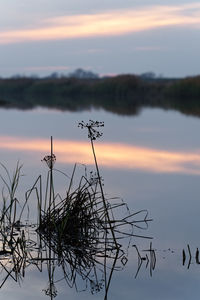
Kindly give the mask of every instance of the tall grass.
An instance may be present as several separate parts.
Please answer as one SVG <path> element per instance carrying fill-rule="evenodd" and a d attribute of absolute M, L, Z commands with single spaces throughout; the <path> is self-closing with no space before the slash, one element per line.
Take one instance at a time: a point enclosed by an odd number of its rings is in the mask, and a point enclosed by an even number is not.
<path fill-rule="evenodd" d="M 45 261 L 48 272 L 48 287 L 43 291 L 52 299 L 58 294 L 55 285 L 55 268 L 60 267 L 63 273 L 63 278 L 71 288 L 73 286 L 77 287 L 77 278 L 83 279 L 87 288 L 89 283 L 92 293 L 100 291 L 104 286 L 104 299 L 106 300 L 114 270 L 120 270 L 128 259 L 126 250 L 123 245 L 123 240 L 128 239 L 127 247 L 129 247 L 130 239 L 138 236 L 134 230 L 138 228 L 143 229 L 148 227 L 149 218 L 146 210 L 130 213 L 126 203 L 116 198 L 106 199 L 94 146 L 94 140 L 102 135 L 96 128 L 102 127 L 104 123 L 91 121 L 87 123 L 82 122 L 78 125 L 88 130 L 95 167 L 95 172 L 89 172 L 85 171 L 83 175 L 78 174 L 80 179 L 76 182 L 77 165 L 75 164 L 70 178 L 64 173 L 54 168 L 56 157 L 53 151 L 53 140 L 51 136 L 50 149 L 50 155 L 46 155 L 43 160 L 48 166 L 46 181 L 44 186 L 41 175 L 37 178 L 31 188 L 26 191 L 24 203 L 19 211 L 20 204 L 16 197 L 16 193 L 20 179 L 22 166 L 18 163 L 11 177 L 6 167 L 1 165 L 6 177 L 0 175 L 5 187 L 2 192 L 2 198 L 3 202 L 0 221 L 2 242 L 1 254 L 10 256 L 14 266 L 7 269 L 0 259 L 0 263 L 6 274 L 2 284 L 10 277 L 19 282 L 24 275 L 26 266 L 31 264 L 36 266 L 40 272 Z M 37 228 L 32 230 L 37 234 L 37 241 L 32 240 L 29 233 L 33 228 L 24 224 L 23 215 L 32 196 L 36 201 L 38 217 L 35 223 Z M 54 179 L 57 171 L 69 179 L 65 197 L 61 197 L 54 184 Z M 117 217 L 122 209 L 125 209 L 125 217 Z"/>

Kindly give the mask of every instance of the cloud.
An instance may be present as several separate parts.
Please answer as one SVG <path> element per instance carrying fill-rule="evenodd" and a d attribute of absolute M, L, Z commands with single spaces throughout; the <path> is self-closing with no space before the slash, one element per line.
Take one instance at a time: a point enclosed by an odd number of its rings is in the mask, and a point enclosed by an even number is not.
<path fill-rule="evenodd" d="M 38 26 L 31 29 L 12 30 L 0 31 L 0 44 L 19 43 L 24 42 L 57 40 L 82 38 L 89 37 L 116 36 L 170 26 L 200 26 L 200 4 L 196 3 L 191 3 L 191 4 L 164 6 L 151 6 L 140 8 L 133 8 L 109 11 L 94 14 L 70 15 L 43 20 L 42 19 Z"/>
<path fill-rule="evenodd" d="M 200 152 L 168 151 L 145 147 L 133 146 L 128 144 L 112 143 L 101 143 L 96 146 L 96 153 L 101 166 L 116 169 L 129 169 L 155 173 L 170 173 L 185 174 L 200 175 Z M 84 164 L 90 165 L 94 164 L 90 146 L 91 145 L 87 142 L 54 139 L 54 150 L 57 157 L 57 161 L 61 163 L 73 164 L 77 162 Z M 20 137 L 4 136 L 0 136 L 0 147 L 1 151 L 5 150 L 14 151 L 19 151 L 23 156 L 32 154 L 35 152 L 41 152 L 41 157 L 49 153 L 49 140 L 45 139 L 32 139 Z"/>

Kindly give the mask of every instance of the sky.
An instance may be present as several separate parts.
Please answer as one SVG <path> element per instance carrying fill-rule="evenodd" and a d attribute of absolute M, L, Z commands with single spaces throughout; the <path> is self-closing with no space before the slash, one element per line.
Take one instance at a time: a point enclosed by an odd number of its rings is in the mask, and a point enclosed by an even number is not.
<path fill-rule="evenodd" d="M 22 0 L 0 0 L 0 77 L 8 77 L 18 74 L 32 76 L 32 75 L 45 76 L 55 72 L 66 75 L 78 68 L 92 71 L 101 75 L 132 74 L 141 74 L 147 72 L 154 72 L 157 76 L 172 77 L 184 77 L 200 74 L 200 67 L 198 63 L 198 58 L 200 51 L 200 1 L 170 0 L 166 1 L 136 0 L 75 0 L 71 1 L 61 0 L 36 0 L 32 1 Z"/>

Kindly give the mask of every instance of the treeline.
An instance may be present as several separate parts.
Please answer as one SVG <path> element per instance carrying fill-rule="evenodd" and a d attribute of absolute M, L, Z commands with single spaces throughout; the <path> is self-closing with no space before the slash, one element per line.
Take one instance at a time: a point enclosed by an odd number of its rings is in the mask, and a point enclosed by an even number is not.
<path fill-rule="evenodd" d="M 0 106 L 10 108 L 30 109 L 39 106 L 74 111 L 88 109 L 92 107 L 96 108 L 100 108 L 120 114 L 135 114 L 143 107 L 158 107 L 166 109 L 175 109 L 187 114 L 191 114 L 200 116 L 200 76 L 186 78 L 182 79 L 144 78 L 133 75 L 120 75 L 114 77 L 86 79 L 74 78 L 47 78 L 43 79 L 33 78 L 25 78 L 0 79 Z"/>

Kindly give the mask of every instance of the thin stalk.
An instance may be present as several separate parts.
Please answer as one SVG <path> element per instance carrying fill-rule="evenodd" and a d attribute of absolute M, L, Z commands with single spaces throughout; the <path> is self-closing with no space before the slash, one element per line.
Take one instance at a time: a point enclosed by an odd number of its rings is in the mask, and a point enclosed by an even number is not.
<path fill-rule="evenodd" d="M 11 227 L 12 225 L 11 229 L 10 240 L 12 241 L 13 236 L 13 232 L 16 218 L 16 201 L 18 200 L 14 199 L 13 198 L 14 204 L 14 208 L 13 219 L 12 223 Z"/>
<path fill-rule="evenodd" d="M 115 265 L 116 265 L 119 253 L 119 248 L 117 248 L 116 256 L 115 256 L 113 264 L 111 270 L 108 281 L 106 288 L 106 292 L 105 295 L 104 300 L 107 300 L 107 296 L 111 281 L 114 269 L 115 269 Z"/>
<path fill-rule="evenodd" d="M 45 214 L 48 209 L 47 205 L 48 197 L 48 193 L 49 179 L 49 170 L 47 174 L 46 185 L 45 194 L 44 209 Z"/>
<path fill-rule="evenodd" d="M 92 138 L 90 138 L 91 145 L 94 159 L 95 163 L 96 171 L 97 171 L 97 175 L 98 179 L 101 192 L 103 203 L 105 211 L 105 212 L 109 225 L 112 235 L 114 241 L 116 246 L 117 249 L 118 247 L 118 245 L 116 239 L 111 222 L 109 214 L 108 214 L 106 202 L 103 189 L 101 179 L 98 165 L 97 161 L 96 152 L 95 154 L 94 144 Z M 91 130 L 92 129 L 88 128 L 90 135 L 90 136 L 92 135 Z"/>
<path fill-rule="evenodd" d="M 93 155 L 95 163 L 97 174 L 98 179 L 101 193 L 104 207 L 105 211 L 105 216 L 109 224 L 109 225 L 114 242 L 117 249 L 119 249 L 119 247 L 117 243 L 113 228 L 111 224 L 111 222 L 109 214 L 107 210 L 107 207 L 103 189 L 101 179 L 96 155 L 93 141 L 92 136 L 91 128 L 89 126 L 88 128 L 90 139 Z M 110 284 L 110 280 L 112 275 L 112 270 L 110 273 L 109 279 L 107 285 L 107 278 L 106 267 L 107 261 L 106 256 L 107 258 L 106 252 L 107 252 L 106 248 L 107 240 L 107 230 L 105 233 L 105 252 L 104 265 L 104 269 L 105 287 L 105 300 L 107 299 L 107 296 L 108 288 Z"/>
<path fill-rule="evenodd" d="M 42 205 L 41 207 L 42 203 L 42 189 L 41 191 L 42 187 L 41 176 L 40 174 L 34 183 L 31 189 L 26 192 L 25 197 L 25 202 L 21 210 L 20 217 L 19 215 L 19 220 L 21 219 L 23 212 L 31 195 L 34 189 L 35 190 L 37 191 L 37 186 L 36 186 L 39 180 L 40 190 L 40 199 L 38 199 L 38 203 L 41 203 L 39 204 L 41 209 Z M 38 194 L 38 193 L 39 192 L 35 193 Z"/>
<path fill-rule="evenodd" d="M 70 183 L 69 186 L 67 193 L 67 199 L 70 193 L 71 188 L 73 183 L 73 180 L 76 168 L 76 164 L 75 163 L 71 177 Z"/>
<path fill-rule="evenodd" d="M 50 169 L 50 188 L 49 203 L 49 207 L 50 209 L 52 203 L 52 199 L 53 183 L 53 160 L 52 162 L 53 156 L 53 138 L 51 135 L 51 154 Z"/>

